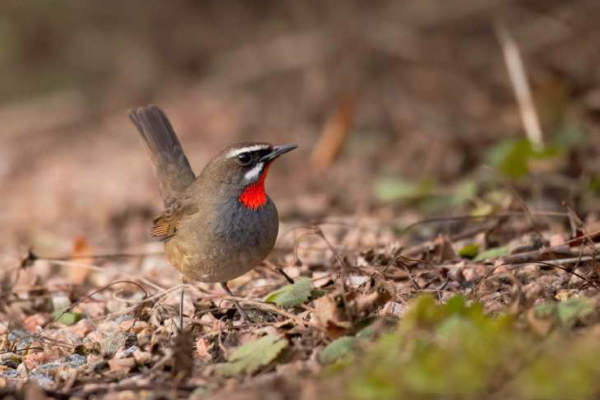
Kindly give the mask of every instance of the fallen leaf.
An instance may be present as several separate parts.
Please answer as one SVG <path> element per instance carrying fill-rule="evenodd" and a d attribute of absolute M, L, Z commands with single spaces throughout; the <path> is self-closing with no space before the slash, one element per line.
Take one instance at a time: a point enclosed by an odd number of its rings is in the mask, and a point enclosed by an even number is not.
<path fill-rule="evenodd" d="M 323 349 L 319 356 L 319 360 L 323 365 L 332 364 L 338 361 L 346 358 L 353 354 L 356 338 L 348 336 L 343 336 L 333 341 Z"/>
<path fill-rule="evenodd" d="M 45 325 L 52 320 L 49 315 L 44 313 L 39 313 L 28 316 L 23 322 L 23 328 L 29 332 L 33 332 L 37 330 L 37 328 Z"/>
<path fill-rule="evenodd" d="M 212 358 L 210 351 L 212 344 L 209 344 L 207 340 L 205 338 L 199 337 L 196 341 L 196 354 L 197 354 L 199 358 L 209 360 Z"/>
<path fill-rule="evenodd" d="M 471 259 L 475 258 L 478 255 L 480 246 L 481 245 L 474 243 L 466 245 L 460 249 L 458 253 L 460 257 Z"/>
<path fill-rule="evenodd" d="M 498 258 L 503 257 L 510 254 L 510 250 L 506 247 L 496 247 L 498 248 L 493 248 L 482 252 L 477 255 L 474 259 L 474 261 L 490 260 Z"/>
<path fill-rule="evenodd" d="M 74 240 L 71 252 L 71 256 L 77 264 L 93 264 L 93 259 L 89 258 L 89 256 L 94 253 L 84 236 L 77 236 Z M 73 284 L 78 285 L 83 284 L 92 271 L 92 270 L 82 265 L 76 265 L 69 269 L 70 280 Z"/>
<path fill-rule="evenodd" d="M 313 287 L 311 280 L 309 278 L 303 277 L 293 284 L 285 286 L 268 294 L 265 298 L 264 301 L 268 303 L 273 303 L 282 307 L 294 307 L 303 304 L 310 298 Z"/>
<path fill-rule="evenodd" d="M 432 260 L 436 263 L 443 263 L 449 261 L 453 261 L 457 259 L 457 256 L 454 250 L 451 242 L 446 235 L 438 235 L 433 243 L 433 249 L 431 250 Z"/>
<path fill-rule="evenodd" d="M 335 295 L 331 294 L 327 294 L 314 301 L 316 311 L 313 315 L 316 320 L 317 324 L 321 326 L 326 333 L 328 337 L 335 339 L 345 334 L 350 327 L 350 324 L 347 320 L 343 307 L 338 302 Z"/>
<path fill-rule="evenodd" d="M 562 324 L 567 327 L 572 327 L 578 320 L 595 311 L 596 301 L 592 299 L 583 297 L 581 298 L 572 298 L 558 303 L 557 308 L 557 317 Z"/>
<path fill-rule="evenodd" d="M 276 359 L 279 355 L 288 345 L 288 341 L 270 334 L 259 339 L 246 343 L 234 351 L 228 359 L 228 363 L 217 364 L 217 373 L 224 376 L 237 376 L 244 373 L 251 374 L 255 373 L 259 368 L 267 365 Z"/>
<path fill-rule="evenodd" d="M 78 312 L 63 312 L 63 310 L 57 310 L 52 313 L 52 317 L 58 322 L 65 325 L 70 326 L 75 324 L 81 320 L 82 314 Z"/>
<path fill-rule="evenodd" d="M 320 138 L 313 150 L 311 156 L 312 164 L 316 169 L 321 170 L 325 169 L 331 166 L 343 148 L 349 133 L 354 114 L 355 106 L 355 102 L 354 97 L 349 96 L 339 103 L 334 112 L 330 116 L 326 122 L 324 129 L 322 130 Z"/>

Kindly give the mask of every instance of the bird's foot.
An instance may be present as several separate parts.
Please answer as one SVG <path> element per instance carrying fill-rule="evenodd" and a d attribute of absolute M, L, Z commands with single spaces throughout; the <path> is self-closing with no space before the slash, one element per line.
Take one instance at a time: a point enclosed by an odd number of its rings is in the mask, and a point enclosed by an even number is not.
<path fill-rule="evenodd" d="M 237 310 L 240 315 L 242 322 L 246 324 L 250 324 L 254 322 L 252 320 L 245 311 L 237 301 L 233 301 L 235 306 Z"/>

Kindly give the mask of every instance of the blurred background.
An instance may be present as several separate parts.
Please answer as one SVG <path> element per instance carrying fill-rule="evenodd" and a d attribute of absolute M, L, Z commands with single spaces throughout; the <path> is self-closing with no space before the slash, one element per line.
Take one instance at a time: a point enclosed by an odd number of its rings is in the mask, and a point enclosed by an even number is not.
<path fill-rule="evenodd" d="M 587 215 L 594 215 L 600 165 L 598 160 L 600 109 L 600 3 L 596 0 L 509 0 L 331 1 L 143 1 L 63 2 L 47 0 L 5 0 L 0 7 L 0 241 L 5 248 L 32 244 L 48 255 L 68 251 L 77 236 L 102 249 L 126 249 L 148 241 L 148 226 L 162 206 L 150 164 L 136 132 L 127 117 L 128 109 L 151 102 L 161 106 L 171 118 L 196 172 L 220 149 L 237 140 L 264 140 L 276 143 L 297 143 L 301 147 L 271 170 L 267 185 L 285 221 L 320 222 L 337 215 L 365 215 L 383 221 L 462 212 L 486 213 L 503 206 L 493 188 L 504 179 L 511 179 L 530 203 L 548 210 L 559 209 L 566 200 Z M 495 27 L 502 23 L 514 38 L 524 62 L 547 145 L 543 152 L 532 150 L 525 137 L 515 97 Z"/>

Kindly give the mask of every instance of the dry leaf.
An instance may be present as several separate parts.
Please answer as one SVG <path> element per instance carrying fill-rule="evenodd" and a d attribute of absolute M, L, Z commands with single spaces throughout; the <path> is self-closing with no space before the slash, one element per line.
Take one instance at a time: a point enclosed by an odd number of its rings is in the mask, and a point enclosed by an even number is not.
<path fill-rule="evenodd" d="M 319 140 L 315 146 L 311 155 L 311 164 L 318 170 L 322 170 L 331 166 L 341 151 L 347 139 L 354 114 L 355 108 L 355 101 L 353 97 L 346 97 L 338 106 L 335 111 L 328 119 L 322 132 Z"/>
<path fill-rule="evenodd" d="M 71 252 L 71 256 L 76 264 L 87 264 L 92 265 L 94 261 L 90 258 L 86 256 L 91 256 L 93 252 L 85 237 L 79 236 L 74 240 Z M 92 271 L 84 266 L 75 266 L 70 269 L 69 277 L 72 283 L 78 285 L 83 284 Z"/>

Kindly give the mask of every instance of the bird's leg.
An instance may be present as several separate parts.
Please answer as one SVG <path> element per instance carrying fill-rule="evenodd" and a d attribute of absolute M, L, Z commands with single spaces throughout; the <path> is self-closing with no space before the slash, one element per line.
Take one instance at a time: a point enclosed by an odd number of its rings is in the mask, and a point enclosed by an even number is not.
<path fill-rule="evenodd" d="M 251 321 L 246 313 L 242 308 L 240 304 L 236 300 L 232 300 L 239 313 L 241 317 L 244 322 L 251 322 Z M 228 295 L 234 297 L 234 295 L 227 285 L 227 281 L 220 283 L 222 287 Z"/>
<path fill-rule="evenodd" d="M 276 270 L 286 279 L 289 284 L 293 284 L 295 283 L 293 279 L 288 275 L 284 271 L 282 268 L 277 268 Z"/>
<path fill-rule="evenodd" d="M 180 294 L 179 311 L 179 333 L 183 333 L 183 327 L 184 329 L 183 322 L 183 306 L 184 302 L 185 290 L 183 286 L 182 286 Z"/>
<path fill-rule="evenodd" d="M 184 304 L 185 292 L 185 288 L 184 286 L 187 282 L 184 276 L 183 275 L 179 275 L 179 283 L 182 285 L 181 288 L 179 306 L 179 333 L 182 333 L 184 328 L 183 321 L 183 312 Z"/>

